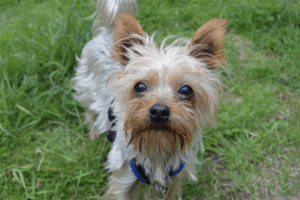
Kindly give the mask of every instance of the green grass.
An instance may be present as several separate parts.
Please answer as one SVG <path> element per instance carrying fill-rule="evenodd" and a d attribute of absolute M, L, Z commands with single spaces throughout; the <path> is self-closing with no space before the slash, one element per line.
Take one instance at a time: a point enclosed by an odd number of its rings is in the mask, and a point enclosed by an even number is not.
<path fill-rule="evenodd" d="M 262 0 L 226 1 L 174 0 L 156 1 L 139 1 L 140 10 L 138 19 L 146 31 L 151 34 L 157 31 L 156 40 L 159 44 L 164 37 L 171 35 L 190 37 L 204 23 L 212 18 L 229 18 L 229 24 L 226 44 L 228 63 L 228 74 L 220 70 L 224 77 L 226 86 L 224 98 L 220 105 L 217 127 L 204 129 L 203 149 L 198 155 L 204 165 L 198 166 L 199 181 L 195 183 L 185 182 L 182 199 L 275 199 L 300 198 L 300 122 L 300 65 L 299 61 L 300 45 L 300 4 L 296 1 Z M 83 109 L 74 99 L 70 80 L 74 75 L 74 67 L 77 63 L 74 55 L 79 55 L 85 43 L 91 39 L 91 20 L 83 20 L 94 12 L 94 7 L 87 1 L 29 0 L 25 1 L 5 0 L 0 3 L 0 177 L 0 199 L 98 199 L 106 192 L 108 175 L 104 168 L 110 144 L 103 137 L 92 143 L 86 136 L 87 128 L 84 124 Z"/>

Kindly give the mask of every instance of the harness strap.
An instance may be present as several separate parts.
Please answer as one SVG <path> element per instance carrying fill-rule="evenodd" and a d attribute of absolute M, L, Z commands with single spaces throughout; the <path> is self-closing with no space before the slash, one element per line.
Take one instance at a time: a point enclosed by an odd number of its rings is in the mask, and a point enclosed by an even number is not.
<path fill-rule="evenodd" d="M 151 183 L 148 176 L 146 175 L 144 167 L 140 165 L 136 165 L 135 158 L 130 160 L 130 164 L 132 171 L 139 181 L 143 182 L 144 183 L 151 184 Z M 185 165 L 185 162 L 182 162 L 178 169 L 175 171 L 173 171 L 173 169 L 170 170 L 169 175 L 170 176 L 172 177 L 176 175 L 181 172 Z"/>
<path fill-rule="evenodd" d="M 143 167 L 139 165 L 136 165 L 134 160 L 136 159 L 131 159 L 130 162 L 130 164 L 132 171 L 139 181 L 143 182 L 144 183 L 151 184 L 149 179 L 147 175 L 146 176 L 145 171 Z"/>
<path fill-rule="evenodd" d="M 112 121 L 111 128 L 107 130 L 107 139 L 112 143 L 113 143 L 116 137 L 116 131 L 112 130 L 112 129 L 116 124 L 117 122 L 116 117 L 113 113 L 113 109 L 110 107 L 109 106 L 108 113 L 108 118 L 111 123 Z M 113 100 L 112 99 L 111 104 L 115 101 Z"/>

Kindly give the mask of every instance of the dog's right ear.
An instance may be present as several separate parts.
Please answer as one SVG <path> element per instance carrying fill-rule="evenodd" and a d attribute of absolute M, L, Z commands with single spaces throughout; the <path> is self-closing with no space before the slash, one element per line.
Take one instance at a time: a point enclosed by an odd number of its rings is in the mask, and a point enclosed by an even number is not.
<path fill-rule="evenodd" d="M 144 31 L 140 24 L 134 17 L 129 14 L 125 13 L 120 13 L 114 22 L 114 29 L 115 31 L 113 43 L 113 51 L 111 57 L 116 60 L 119 61 L 122 65 L 126 65 L 129 61 L 129 57 L 127 49 L 130 49 L 133 45 L 137 44 L 138 45 L 144 45 L 144 40 L 143 40 L 145 32 Z"/>
<path fill-rule="evenodd" d="M 225 36 L 226 29 L 228 20 L 226 19 L 218 19 L 216 18 L 209 21 L 199 28 L 195 33 L 191 40 L 189 48 L 189 54 L 193 57 L 202 61 L 207 64 L 207 69 L 214 69 L 221 62 L 226 63 L 225 56 L 225 51 L 226 51 L 224 46 Z"/>

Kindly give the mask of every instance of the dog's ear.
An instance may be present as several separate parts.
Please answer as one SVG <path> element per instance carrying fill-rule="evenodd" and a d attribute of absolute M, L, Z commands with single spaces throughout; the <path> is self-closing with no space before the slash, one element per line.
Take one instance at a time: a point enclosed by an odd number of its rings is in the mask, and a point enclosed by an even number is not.
<path fill-rule="evenodd" d="M 125 13 L 120 13 L 114 22 L 114 29 L 115 31 L 113 45 L 113 51 L 111 57 L 119 61 L 122 65 L 126 65 L 128 63 L 129 59 L 127 49 L 130 49 L 134 44 L 144 45 L 144 40 L 143 40 L 145 32 L 140 24 L 134 17 L 129 14 Z"/>
<path fill-rule="evenodd" d="M 196 31 L 191 40 L 188 49 L 189 54 L 195 58 L 199 59 L 205 63 L 209 69 L 214 69 L 218 65 L 222 63 L 226 64 L 224 43 L 225 39 L 225 35 L 228 19 L 218 19 L 216 18 L 209 21 L 202 26 Z"/>

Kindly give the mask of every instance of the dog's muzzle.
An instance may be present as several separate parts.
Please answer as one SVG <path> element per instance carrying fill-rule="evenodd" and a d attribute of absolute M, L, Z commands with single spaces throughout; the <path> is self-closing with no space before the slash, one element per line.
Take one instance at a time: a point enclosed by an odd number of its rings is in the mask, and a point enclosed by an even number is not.
<path fill-rule="evenodd" d="M 154 105 L 150 108 L 150 110 L 149 115 L 151 120 L 155 122 L 160 123 L 166 122 L 169 118 L 170 114 L 170 110 L 168 106 L 166 105 L 156 104 Z"/>

